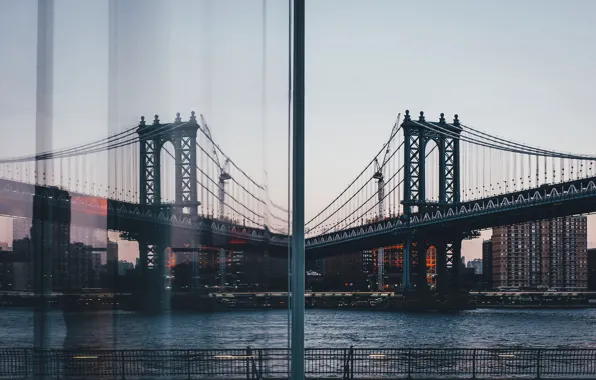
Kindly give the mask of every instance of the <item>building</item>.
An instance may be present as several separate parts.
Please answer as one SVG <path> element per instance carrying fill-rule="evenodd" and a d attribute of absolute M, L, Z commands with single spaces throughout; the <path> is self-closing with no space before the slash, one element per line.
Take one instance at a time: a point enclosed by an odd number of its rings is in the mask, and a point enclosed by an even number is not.
<path fill-rule="evenodd" d="M 119 262 L 118 260 L 118 275 L 120 276 L 124 276 L 127 272 L 129 270 L 133 270 L 134 268 L 134 264 L 130 262 L 124 260 L 120 260 Z"/>
<path fill-rule="evenodd" d="M 474 274 L 482 275 L 483 273 L 483 263 L 482 259 L 475 259 L 471 261 L 468 261 L 467 264 L 466 268 L 470 268 L 474 270 Z"/>
<path fill-rule="evenodd" d="M 362 256 L 361 260 L 362 266 L 361 271 L 367 276 L 372 275 L 378 271 L 377 264 L 378 264 L 377 259 L 378 251 L 368 250 L 362 251 Z"/>
<path fill-rule="evenodd" d="M 320 264 L 314 261 L 308 269 L 313 270 L 316 265 L 323 277 L 322 285 L 328 287 L 323 290 L 350 290 L 357 289 L 361 291 L 380 290 L 379 279 L 382 274 L 383 290 L 391 291 L 401 288 L 403 269 L 403 250 L 401 245 L 383 247 L 382 268 L 379 264 L 379 249 L 367 250 L 356 253 L 349 253 L 327 258 Z M 429 246 L 426 252 L 426 284 L 432 284 L 436 271 L 436 250 L 434 246 Z M 413 265 L 411 274 L 412 284 L 416 284 L 417 268 Z"/>
<path fill-rule="evenodd" d="M 92 247 L 81 242 L 71 243 L 70 245 L 66 271 L 65 272 L 67 281 L 63 284 L 62 289 L 79 289 L 92 287 L 93 274 L 92 251 Z"/>
<path fill-rule="evenodd" d="M 91 228 L 81 226 L 71 225 L 71 239 L 73 243 L 82 243 L 86 245 L 90 246 L 94 248 L 106 248 L 108 240 L 107 234 L 107 230 L 103 229 Z"/>
<path fill-rule="evenodd" d="M 109 290 L 116 290 L 117 286 L 118 278 L 119 264 L 118 266 L 119 256 L 119 252 L 118 243 L 113 241 L 108 240 L 106 252 L 106 269 L 103 274 L 102 287 Z"/>
<path fill-rule="evenodd" d="M 93 276 L 92 280 L 93 286 L 91 287 L 99 287 L 96 285 L 100 283 L 100 275 L 102 271 L 102 258 L 100 253 L 95 252 L 91 254 L 91 271 Z"/>
<path fill-rule="evenodd" d="M 583 216 L 573 216 L 493 228 L 492 243 L 493 283 L 494 287 L 530 288 L 528 289 L 545 288 L 571 290 L 585 290 L 587 286 L 587 218 Z"/>
<path fill-rule="evenodd" d="M 17 219 L 13 221 L 13 250 L 20 255 L 28 254 L 27 260 L 30 260 L 32 269 L 30 273 L 33 278 L 32 283 L 36 284 L 35 273 L 36 261 L 39 254 L 51 256 L 51 284 L 53 290 L 58 291 L 71 287 L 70 268 L 71 263 L 70 244 L 70 223 L 66 222 L 44 222 L 37 220 L 33 221 L 26 219 Z M 39 251 L 35 251 L 32 241 L 34 236 L 39 236 L 41 229 L 44 229 L 51 234 L 52 239 L 43 240 L 43 245 L 38 247 Z M 29 229 L 28 233 L 24 232 Z"/>
<path fill-rule="evenodd" d="M 31 238 L 31 231 L 32 223 L 31 219 L 19 218 L 15 218 L 17 219 L 13 219 L 13 240 L 21 240 L 27 238 Z"/>
<path fill-rule="evenodd" d="M 482 281 L 484 289 L 493 289 L 493 259 L 492 246 L 492 242 L 489 238 L 489 240 L 484 240 L 482 244 Z"/>
<path fill-rule="evenodd" d="M 32 267 L 30 262 L 26 261 L 14 261 L 13 264 L 13 283 L 12 290 L 17 291 L 22 291 L 31 290 L 33 286 L 32 277 Z"/>
<path fill-rule="evenodd" d="M 0 290 L 17 291 L 29 290 L 32 286 L 31 263 L 25 260 L 24 257 L 12 251 L 0 250 Z"/>
<path fill-rule="evenodd" d="M 323 284 L 326 288 L 325 290 L 365 291 L 369 290 L 369 281 L 368 277 L 363 270 L 363 255 L 361 251 L 356 253 L 347 253 L 326 258 L 324 277 Z M 367 255 L 364 255 L 364 259 L 368 260 Z"/>
<path fill-rule="evenodd" d="M 49 222 L 36 219 L 18 218 L 13 220 L 13 249 L 18 255 L 18 262 L 30 262 L 30 270 L 21 270 L 23 274 L 29 273 L 30 279 L 22 280 L 26 283 L 31 283 L 33 288 L 40 287 L 45 283 L 44 276 L 51 276 L 51 288 L 58 291 L 70 286 L 69 270 L 70 220 Z M 65 199 L 70 199 L 69 195 L 64 191 Z M 45 268 L 43 272 L 35 270 Z M 33 213 L 37 212 L 34 206 Z M 31 243 L 37 241 L 37 245 Z M 44 261 L 45 265 L 39 265 Z M 46 238 L 51 235 L 51 239 Z"/>
<path fill-rule="evenodd" d="M 596 248 L 587 250 L 587 268 L 588 272 L 587 276 L 588 282 L 588 291 L 596 291 Z"/>

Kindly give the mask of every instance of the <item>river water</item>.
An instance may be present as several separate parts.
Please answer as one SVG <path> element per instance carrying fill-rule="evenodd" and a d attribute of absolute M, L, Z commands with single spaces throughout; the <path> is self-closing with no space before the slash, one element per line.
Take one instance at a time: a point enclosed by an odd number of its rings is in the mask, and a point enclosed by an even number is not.
<path fill-rule="evenodd" d="M 305 347 L 343 348 L 351 346 L 363 348 L 453 347 L 464 348 L 509 347 L 572 347 L 581 348 L 596 347 L 596 309 L 562 310 L 522 310 L 480 309 L 452 314 L 410 313 L 346 310 L 324 310 L 310 309 L 305 312 Z M 135 349 L 148 348 L 173 349 L 208 348 L 287 347 L 287 310 L 263 310 L 258 311 L 238 311 L 211 313 L 196 313 L 174 312 L 159 316 L 150 316 L 124 311 L 104 311 L 89 313 L 64 314 L 58 311 L 51 312 L 47 318 L 50 328 L 49 345 L 54 348 Z M 33 340 L 33 314 L 31 310 L 6 308 L 0 310 L 0 347 L 31 347 Z"/>

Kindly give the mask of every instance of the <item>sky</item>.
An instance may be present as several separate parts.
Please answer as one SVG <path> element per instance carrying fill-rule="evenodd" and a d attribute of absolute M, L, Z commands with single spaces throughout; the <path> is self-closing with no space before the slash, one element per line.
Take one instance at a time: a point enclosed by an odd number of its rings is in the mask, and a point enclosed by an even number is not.
<path fill-rule="evenodd" d="M 596 3 L 589 0 L 549 1 L 485 1 L 311 0 L 306 3 L 306 218 L 325 207 L 366 165 L 386 141 L 397 114 L 409 108 L 415 115 L 422 109 L 429 118 L 458 113 L 463 123 L 485 132 L 549 149 L 579 153 L 595 153 L 591 129 L 592 107 L 596 99 L 596 30 L 592 25 Z M 192 110 L 205 114 L 217 143 L 252 176 L 268 183 L 271 197 L 279 204 L 287 204 L 288 178 L 287 160 L 288 54 L 288 2 L 266 0 L 266 23 L 263 22 L 263 0 L 129 0 L 117 2 L 117 44 L 109 45 L 108 0 L 55 0 L 53 127 L 51 146 L 56 149 L 92 141 L 136 125 L 141 115 L 173 120 L 177 111 L 186 119 Z M 35 117 L 37 0 L 4 0 L 0 1 L 0 120 L 3 135 L 2 158 L 35 152 Z M 464 257 L 481 257 L 481 239 L 464 243 Z M 90 181 L 105 181 L 105 171 L 101 165 L 85 174 Z M 596 246 L 596 221 L 589 217 L 589 246 Z M 9 221 L 0 221 L 0 240 L 10 240 Z M 116 74 L 109 73 L 111 51 Z"/>

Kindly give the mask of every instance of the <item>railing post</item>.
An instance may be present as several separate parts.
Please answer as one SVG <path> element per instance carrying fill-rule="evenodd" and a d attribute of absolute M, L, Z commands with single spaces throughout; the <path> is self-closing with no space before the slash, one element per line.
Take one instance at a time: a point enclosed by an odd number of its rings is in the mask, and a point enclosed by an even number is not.
<path fill-rule="evenodd" d="M 541 373 L 540 374 L 541 358 L 541 349 L 538 349 L 537 352 L 537 373 L 536 378 L 539 379 L 540 379 Z"/>
<path fill-rule="evenodd" d="M 29 359 L 30 351 L 29 349 L 25 349 L 24 351 L 25 361 L 25 378 L 27 379 L 29 376 L 29 364 L 30 366 Z"/>
<path fill-rule="evenodd" d="M 348 376 L 348 368 L 347 357 L 348 359 L 347 349 L 344 348 L 343 351 L 343 374 L 342 379 L 344 379 L 345 380 Z"/>
<path fill-rule="evenodd" d="M 50 351 L 49 351 L 51 355 L 51 359 L 50 363 L 55 363 L 56 367 L 56 379 L 60 380 L 61 376 L 61 373 L 63 369 L 64 359 L 64 351 L 60 354 L 58 354 L 57 350 L 52 350 Z M 48 375 L 51 376 L 51 373 Z"/>
<path fill-rule="evenodd" d="M 189 350 L 187 350 L 186 360 L 187 362 L 187 378 L 190 380 L 191 378 L 191 351 Z"/>
<path fill-rule="evenodd" d="M 472 378 L 475 379 L 476 379 L 476 349 L 474 349 L 473 352 L 473 360 L 472 365 L 473 363 L 472 372 Z"/>
<path fill-rule="evenodd" d="M 263 364 L 262 349 L 259 349 L 258 355 L 259 359 L 259 372 L 258 370 L 259 375 L 259 379 L 261 379 L 263 376 Z"/>
<path fill-rule="evenodd" d="M 249 380 L 250 380 L 250 372 L 251 374 L 250 367 L 250 359 L 251 351 L 250 346 L 247 346 L 246 353 L 246 379 Z"/>
<path fill-rule="evenodd" d="M 125 355 L 123 350 L 121 350 L 120 353 L 121 369 L 121 378 L 124 380 L 126 377 L 126 372 L 125 367 L 126 369 L 125 360 Z"/>
<path fill-rule="evenodd" d="M 349 360 L 350 370 L 350 379 L 353 379 L 354 377 L 354 351 L 353 346 L 350 346 Z"/>
<path fill-rule="evenodd" d="M 411 368 L 412 354 L 411 349 L 408 349 L 407 357 L 408 363 L 407 369 L 408 367 L 407 374 L 407 378 L 410 379 L 411 379 Z"/>

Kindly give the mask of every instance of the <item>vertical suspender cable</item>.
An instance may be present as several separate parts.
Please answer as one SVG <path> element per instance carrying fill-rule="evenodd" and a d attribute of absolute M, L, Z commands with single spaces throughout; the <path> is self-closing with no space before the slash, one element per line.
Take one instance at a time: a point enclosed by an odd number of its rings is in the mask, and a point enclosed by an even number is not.
<path fill-rule="evenodd" d="M 536 180 L 534 188 L 535 187 L 539 187 L 539 164 L 540 156 L 536 156 Z"/>
<path fill-rule="evenodd" d="M 287 200 L 288 218 L 287 220 L 288 234 L 287 276 L 287 293 L 288 301 L 287 342 L 288 352 L 291 352 L 291 326 L 292 322 L 291 303 L 291 282 L 292 256 L 291 252 L 292 246 L 290 243 L 291 231 L 292 198 L 291 197 L 291 144 L 292 130 L 291 126 L 292 104 L 292 23 L 292 0 L 288 0 L 288 96 L 287 119 L 288 136 L 287 149 Z M 288 367 L 287 369 L 289 379 L 290 377 L 290 360 L 288 360 Z"/>

